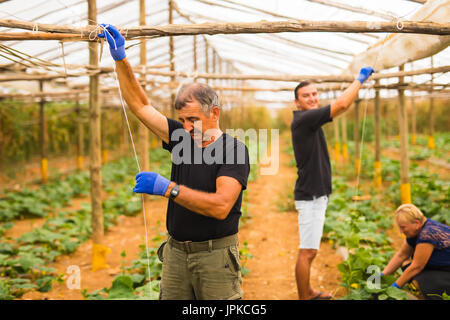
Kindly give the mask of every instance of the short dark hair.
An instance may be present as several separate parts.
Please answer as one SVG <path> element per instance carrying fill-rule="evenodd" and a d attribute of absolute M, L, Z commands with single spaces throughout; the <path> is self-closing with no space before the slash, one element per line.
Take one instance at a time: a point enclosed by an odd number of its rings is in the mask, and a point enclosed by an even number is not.
<path fill-rule="evenodd" d="M 175 101 L 175 109 L 179 110 L 184 107 L 186 103 L 191 102 L 195 99 L 200 103 L 202 110 L 207 116 L 214 106 L 219 106 L 219 101 L 217 93 L 208 85 L 203 83 L 194 82 L 182 85 L 178 91 Z"/>
<path fill-rule="evenodd" d="M 299 83 L 296 87 L 294 91 L 295 99 L 298 100 L 298 91 L 297 93 L 298 89 L 299 89 L 306 86 L 310 85 L 312 83 L 309 81 L 303 81 Z"/>

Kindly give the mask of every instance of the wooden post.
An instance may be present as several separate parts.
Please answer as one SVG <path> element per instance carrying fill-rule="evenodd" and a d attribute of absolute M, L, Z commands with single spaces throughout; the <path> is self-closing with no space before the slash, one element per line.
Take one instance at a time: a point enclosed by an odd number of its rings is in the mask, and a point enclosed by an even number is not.
<path fill-rule="evenodd" d="M 381 156 L 380 141 L 381 136 L 380 109 L 380 93 L 379 89 L 376 89 L 375 94 L 374 110 L 375 128 L 375 150 L 374 173 L 374 183 L 376 187 L 381 188 L 382 184 Z M 379 84 L 379 80 L 376 80 L 376 84 Z"/>
<path fill-rule="evenodd" d="M 207 41 L 205 37 L 204 39 L 205 47 L 205 73 L 209 73 L 209 46 Z M 209 84 L 209 79 L 206 79 L 206 83 Z"/>
<path fill-rule="evenodd" d="M 407 203 L 411 203 L 411 196 L 409 176 L 409 169 L 408 146 L 408 126 L 406 109 L 405 102 L 404 89 L 398 89 L 399 104 L 398 102 L 398 116 L 400 135 L 401 166 L 401 203 L 403 204 Z M 404 77 L 403 76 L 399 77 L 399 84 L 404 83 Z M 400 71 L 404 71 L 404 65 L 400 65 Z"/>
<path fill-rule="evenodd" d="M 195 74 L 198 70 L 197 53 L 197 37 L 195 34 L 193 37 L 193 58 L 194 72 Z M 195 81 L 197 81 L 196 77 L 194 80 Z"/>
<path fill-rule="evenodd" d="M 81 115 L 81 111 L 79 99 L 77 94 L 76 102 L 77 126 L 77 170 L 82 170 L 83 166 L 84 146 L 84 131 L 83 120 Z"/>
<path fill-rule="evenodd" d="M 354 154 L 355 160 L 355 172 L 357 176 L 359 174 L 360 166 L 360 148 L 359 127 L 359 108 L 360 100 L 358 97 L 355 101 L 355 106 L 354 110 L 355 114 L 354 119 L 354 134 L 355 152 L 355 156 Z"/>
<path fill-rule="evenodd" d="M 150 171 L 149 150 L 149 131 L 147 127 L 143 123 L 139 121 L 139 149 L 140 147 L 139 154 L 141 171 Z M 140 40 L 140 63 L 143 68 L 147 65 L 146 53 L 147 55 L 146 46 L 146 41 L 144 36 Z M 140 8 L 140 25 L 146 25 L 146 15 L 145 0 L 139 0 Z M 146 209 L 150 207 L 149 203 L 150 199 L 149 195 L 143 194 L 144 198 L 144 205 Z M 143 88 L 145 93 L 145 82 L 144 80 Z M 145 81 L 145 74 L 142 74 L 142 76 Z"/>
<path fill-rule="evenodd" d="M 341 122 L 342 142 L 342 157 L 344 162 L 347 162 L 348 158 L 349 158 L 348 153 L 348 145 L 347 130 L 347 126 L 346 113 L 343 113 L 341 116 Z"/>
<path fill-rule="evenodd" d="M 41 157 L 41 180 L 43 184 L 48 183 L 48 168 L 47 147 L 47 141 L 46 137 L 47 129 L 47 125 L 45 115 L 45 100 L 42 96 L 39 103 L 40 105 L 40 135 Z M 39 81 L 39 88 L 40 92 L 43 92 L 44 81 Z"/>
<path fill-rule="evenodd" d="M 411 139 L 412 145 L 416 145 L 417 126 L 416 113 L 416 107 L 415 102 L 414 93 L 415 92 L 411 91 L 411 134 Z"/>
<path fill-rule="evenodd" d="M 341 146 L 341 142 L 339 128 L 339 118 L 335 118 L 334 120 L 333 118 L 334 137 L 334 156 L 336 164 L 341 161 L 341 150 L 340 152 Z M 335 98 L 335 94 L 333 92 L 333 99 Z"/>
<path fill-rule="evenodd" d="M 103 215 L 102 206 L 101 156 L 101 112 L 100 103 L 99 80 L 99 74 L 89 76 L 89 117 L 90 139 L 90 172 L 91 194 L 92 218 L 92 239 L 93 243 L 92 270 L 95 271 L 107 267 L 106 262 L 106 255 L 110 250 L 103 245 L 104 237 Z M 93 67 L 98 67 L 98 44 L 95 42 L 89 42 L 89 65 Z M 97 9 L 96 0 L 88 0 L 88 23 L 97 25 Z"/>
<path fill-rule="evenodd" d="M 174 40 L 173 36 L 169 36 L 169 45 L 170 67 L 170 71 L 174 72 L 175 71 L 174 52 Z M 175 118 L 175 101 L 176 95 L 172 88 L 171 89 L 171 98 L 170 113 L 172 118 Z M 173 24 L 173 0 L 169 0 L 169 24 Z M 175 76 L 170 77 L 172 85 L 176 81 Z"/>
<path fill-rule="evenodd" d="M 429 113 L 429 130 L 428 143 L 428 147 L 429 149 L 433 149 L 435 148 L 434 137 L 434 99 L 432 95 L 433 91 L 431 89 L 430 91 L 430 97 L 429 104 L 430 102 Z M 434 81 L 434 77 L 432 74 L 431 76 L 431 84 L 432 86 Z M 430 57 L 431 61 L 431 68 L 433 68 L 433 57 Z"/>

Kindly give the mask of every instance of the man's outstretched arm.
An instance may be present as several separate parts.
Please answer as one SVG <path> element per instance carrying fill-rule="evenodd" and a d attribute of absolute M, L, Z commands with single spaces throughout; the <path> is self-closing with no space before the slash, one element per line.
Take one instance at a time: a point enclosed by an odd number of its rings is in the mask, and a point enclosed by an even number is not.
<path fill-rule="evenodd" d="M 359 91 L 362 85 L 370 76 L 374 71 L 372 67 L 366 67 L 361 69 L 360 73 L 356 80 L 333 102 L 331 103 L 330 110 L 330 117 L 334 118 L 347 111 L 350 106 L 357 97 Z"/>
<path fill-rule="evenodd" d="M 114 26 L 102 24 L 104 31 L 97 36 L 106 39 L 109 45 L 111 55 L 115 61 L 118 78 L 123 98 L 131 110 L 138 118 L 142 122 L 153 132 L 165 142 L 169 142 L 169 131 L 167 118 L 152 106 L 151 106 L 147 96 L 135 76 L 131 66 L 126 57 L 125 50 L 125 39 Z"/>

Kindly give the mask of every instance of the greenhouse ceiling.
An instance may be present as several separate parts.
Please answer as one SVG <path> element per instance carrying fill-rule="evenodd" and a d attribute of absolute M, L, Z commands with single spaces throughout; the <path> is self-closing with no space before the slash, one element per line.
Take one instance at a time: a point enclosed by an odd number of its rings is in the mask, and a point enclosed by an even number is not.
<path fill-rule="evenodd" d="M 353 60 L 387 37 L 388 33 L 300 32 L 236 34 L 197 35 L 197 72 L 205 72 L 205 41 L 223 63 L 212 71 L 212 54 L 209 55 L 209 72 L 271 75 L 335 75 L 351 73 L 349 67 Z M 402 21 L 410 21 L 425 6 L 433 2 L 438 3 L 440 12 L 450 13 L 450 1 L 434 0 L 424 1 L 416 0 L 379 0 L 375 1 L 343 0 L 251 0 L 247 1 L 227 0 L 174 0 L 173 24 L 227 23 L 269 21 L 306 20 L 317 21 L 382 21 L 395 22 L 400 29 Z M 87 65 L 89 57 L 86 41 L 61 42 L 54 40 L 41 41 L 3 41 L 0 65 L 7 65 L 13 62 L 28 66 L 27 72 L 75 72 L 74 65 Z M 84 28 L 88 23 L 87 15 L 88 7 L 86 0 L 11 0 L 0 2 L 0 19 L 17 20 L 37 24 L 32 32 L 39 32 L 38 24 L 65 25 Z M 113 24 L 123 29 L 139 26 L 139 0 L 97 0 L 97 22 Z M 194 74 L 193 36 L 173 36 L 175 71 Z M 169 37 L 154 37 L 147 40 L 147 65 L 161 65 L 166 67 L 159 69 L 168 71 L 170 62 L 169 47 Z M 169 24 L 169 0 L 150 0 L 145 2 L 146 26 L 164 26 Z M 405 64 L 405 70 L 444 66 L 448 66 L 450 62 L 450 51 L 445 47 L 430 58 L 424 58 Z M 133 66 L 140 64 L 139 49 L 139 39 L 127 41 L 127 56 Z M 280 83 L 269 81 L 249 81 L 245 83 L 250 86 L 269 87 L 279 87 Z M 112 67 L 114 62 L 104 48 L 99 66 Z M 436 74 L 435 82 L 448 83 L 448 73 Z M 414 76 L 414 83 L 429 83 L 431 76 Z M 67 83 L 87 83 L 87 77 L 68 78 Z M 24 30 L 1 27 L 0 32 L 19 32 Z M 113 76 L 102 78 L 104 84 L 112 83 Z M 8 83 L 2 82 L 0 88 L 7 91 Z M 441 37 L 448 40 L 449 36 L 421 36 L 426 37 Z M 393 51 L 389 55 L 395 56 L 400 53 Z M 387 72 L 399 70 L 391 67 Z M 167 79 L 167 77 L 155 77 L 155 79 Z M 381 51 L 390 50 L 382 46 Z M 286 97 L 290 97 L 290 93 L 285 92 Z M 417 41 L 418 51 L 421 44 Z M 45 62 L 52 63 L 45 66 Z"/>

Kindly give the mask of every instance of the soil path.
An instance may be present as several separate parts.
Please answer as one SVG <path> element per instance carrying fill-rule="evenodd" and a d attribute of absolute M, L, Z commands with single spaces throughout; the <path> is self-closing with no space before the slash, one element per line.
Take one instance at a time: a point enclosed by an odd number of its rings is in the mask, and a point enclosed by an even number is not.
<path fill-rule="evenodd" d="M 243 280 L 244 299 L 257 300 L 261 299 L 274 300 L 293 300 L 298 299 L 294 270 L 296 263 L 299 243 L 297 215 L 296 210 L 284 212 L 279 210 L 279 204 L 287 201 L 287 195 L 292 193 L 296 178 L 296 169 L 289 166 L 290 156 L 283 152 L 280 152 L 280 161 L 278 173 L 274 175 L 260 176 L 258 180 L 248 188 L 248 200 L 251 205 L 249 210 L 253 216 L 250 223 L 243 226 L 240 231 L 240 244 L 247 240 L 249 250 L 254 258 L 248 260 L 246 266 L 251 271 Z M 311 273 L 311 286 L 321 291 L 335 293 L 336 297 L 342 296 L 343 292 L 340 288 L 340 274 L 336 265 L 343 260 L 328 243 L 322 242 L 320 249 L 313 263 Z M 280 145 L 280 151 L 286 146 Z"/>

